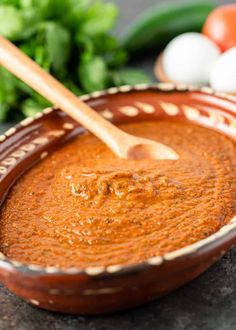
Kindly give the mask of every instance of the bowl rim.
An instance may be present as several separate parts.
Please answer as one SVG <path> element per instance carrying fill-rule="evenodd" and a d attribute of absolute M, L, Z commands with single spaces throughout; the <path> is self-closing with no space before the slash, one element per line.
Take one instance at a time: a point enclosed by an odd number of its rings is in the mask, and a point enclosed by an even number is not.
<path fill-rule="evenodd" d="M 112 275 L 129 274 L 141 271 L 154 266 L 159 267 L 165 263 L 177 260 L 179 261 L 186 257 L 193 258 L 210 246 L 214 247 L 214 243 L 219 243 L 227 238 L 232 232 L 236 231 L 236 214 L 230 221 L 216 232 L 206 238 L 203 239 L 179 249 L 166 253 L 163 255 L 157 255 L 140 262 L 128 265 L 116 265 L 81 268 L 75 267 L 70 268 L 48 267 L 44 267 L 34 264 L 26 264 L 11 259 L 7 257 L 0 251 L 0 270 L 21 272 L 30 275 L 38 275 L 42 276 L 55 275 L 84 275 L 90 277 L 106 275 Z M 208 86 L 198 87 L 199 86 L 168 82 L 161 83 L 139 84 L 131 86 L 132 85 L 124 85 L 117 87 L 112 87 L 108 89 L 94 92 L 80 96 L 81 100 L 86 101 L 92 100 L 103 96 L 129 92 L 134 91 L 142 91 L 153 90 L 161 92 L 198 92 L 222 98 L 234 102 L 236 106 L 236 96 L 229 94 L 216 92 Z M 6 131 L 4 134 L 0 135 L 0 143 L 4 141 L 16 133 L 21 126 L 17 124 Z M 50 107 L 40 111 L 40 117 L 45 116 L 58 108 L 55 107 Z M 39 118 L 36 113 L 36 117 L 28 117 L 19 123 L 25 122 L 24 126 L 28 125 L 35 119 Z M 6 134 L 11 130 L 13 134 Z"/>

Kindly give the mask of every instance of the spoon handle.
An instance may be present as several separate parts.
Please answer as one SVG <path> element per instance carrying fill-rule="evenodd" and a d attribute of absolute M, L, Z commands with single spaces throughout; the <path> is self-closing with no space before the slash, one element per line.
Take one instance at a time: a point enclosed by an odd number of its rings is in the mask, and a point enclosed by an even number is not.
<path fill-rule="evenodd" d="M 126 134 L 105 119 L 93 110 L 85 103 L 81 101 L 78 97 L 71 92 L 58 81 L 38 65 L 14 45 L 11 42 L 0 36 L 0 62 L 3 66 L 37 92 L 43 96 L 53 104 L 60 108 L 75 120 L 80 123 L 101 140 L 116 154 L 120 157 L 120 143 L 122 143 L 122 139 L 125 140 Z"/>

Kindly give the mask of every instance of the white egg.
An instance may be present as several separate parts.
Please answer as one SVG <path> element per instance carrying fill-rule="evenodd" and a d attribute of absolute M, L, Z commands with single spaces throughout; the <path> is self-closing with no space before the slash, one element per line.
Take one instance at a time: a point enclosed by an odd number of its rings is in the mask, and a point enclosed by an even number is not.
<path fill-rule="evenodd" d="M 212 88 L 217 91 L 232 93 L 236 93 L 236 47 L 230 49 L 220 56 L 213 67 L 210 78 L 210 83 Z"/>
<path fill-rule="evenodd" d="M 205 36 L 199 33 L 185 33 L 175 38 L 168 44 L 163 53 L 163 70 L 168 78 L 173 81 L 189 84 L 201 85 L 209 83 L 211 69 L 220 54 L 220 48 Z"/>

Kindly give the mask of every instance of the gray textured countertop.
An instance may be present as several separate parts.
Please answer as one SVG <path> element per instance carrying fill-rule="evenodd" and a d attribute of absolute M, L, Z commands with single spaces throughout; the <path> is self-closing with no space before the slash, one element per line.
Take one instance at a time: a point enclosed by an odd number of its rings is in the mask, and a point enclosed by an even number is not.
<path fill-rule="evenodd" d="M 101 317 L 83 317 L 66 315 L 51 313 L 32 307 L 11 293 L 0 284 L 0 330 L 8 330 L 12 329 L 23 330 L 43 330 L 64 329 L 72 330 L 76 329 L 85 330 L 105 330 L 109 329 L 136 330 L 150 330 L 154 329 L 163 330 L 196 330 L 200 329 L 205 330 L 230 330 L 236 329 L 236 248 L 230 252 L 220 261 L 212 267 L 204 274 L 195 280 L 171 294 L 150 304 L 132 310 Z M 116 33 L 122 33 L 122 28 L 126 25 L 145 8 L 150 5 L 159 2 L 154 0 L 114 0 L 121 7 L 121 19 Z M 141 61 L 141 65 L 145 67 L 149 73 L 152 66 L 152 59 Z M 1 130 L 5 129 L 2 125 Z M 226 1 L 218 1 L 222 3 Z"/>

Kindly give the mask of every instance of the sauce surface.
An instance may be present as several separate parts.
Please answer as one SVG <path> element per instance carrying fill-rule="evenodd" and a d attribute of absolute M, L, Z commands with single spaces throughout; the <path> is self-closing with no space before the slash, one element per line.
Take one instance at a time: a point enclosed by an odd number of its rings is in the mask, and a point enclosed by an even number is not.
<path fill-rule="evenodd" d="M 132 161 L 117 159 L 105 145 L 89 133 L 75 139 L 28 171 L 13 187 L 2 209 L 0 217 L 0 251 L 12 259 L 23 262 L 45 266 L 72 267 L 86 267 L 117 264 L 130 264 L 186 246 L 204 238 L 219 230 L 236 212 L 236 148 L 233 142 L 221 134 L 208 129 L 189 124 L 161 121 L 157 122 L 145 122 L 122 125 L 122 129 L 134 135 L 145 137 L 164 143 L 171 147 L 181 156 L 177 161 L 136 160 Z"/>

